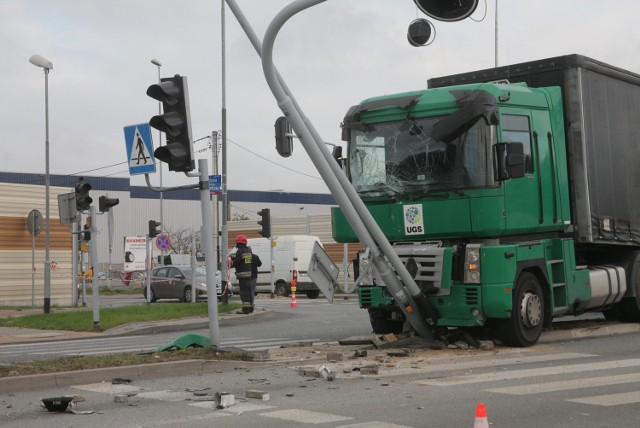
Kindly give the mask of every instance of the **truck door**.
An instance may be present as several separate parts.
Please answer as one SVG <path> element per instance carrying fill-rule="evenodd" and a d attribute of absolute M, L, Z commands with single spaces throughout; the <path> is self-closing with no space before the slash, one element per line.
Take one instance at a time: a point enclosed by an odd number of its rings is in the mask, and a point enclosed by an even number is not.
<path fill-rule="evenodd" d="M 511 233 L 532 233 L 550 230 L 559 221 L 557 201 L 556 175 L 553 165 L 552 136 L 549 117 L 547 110 L 535 111 L 514 109 L 501 115 L 502 142 L 518 142 L 523 144 L 525 160 L 525 177 L 505 181 L 505 194 L 506 220 L 507 230 Z"/>

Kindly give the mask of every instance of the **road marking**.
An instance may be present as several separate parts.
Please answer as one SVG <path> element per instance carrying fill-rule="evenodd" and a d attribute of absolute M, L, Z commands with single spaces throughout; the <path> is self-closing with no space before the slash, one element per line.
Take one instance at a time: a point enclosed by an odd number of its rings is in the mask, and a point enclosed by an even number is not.
<path fill-rule="evenodd" d="M 412 428 L 414 427 L 404 425 L 400 425 L 383 422 L 375 421 L 368 422 L 360 423 L 355 424 L 343 425 L 338 426 L 337 428 Z"/>
<path fill-rule="evenodd" d="M 276 406 L 271 406 L 262 404 L 258 404 L 247 402 L 240 402 L 236 401 L 234 405 L 228 408 L 224 409 L 217 409 L 215 402 L 211 401 L 203 401 L 189 404 L 191 406 L 206 409 L 212 410 L 216 410 L 219 412 L 227 412 L 230 414 L 236 414 L 253 411 L 260 411 L 274 408 Z"/>
<path fill-rule="evenodd" d="M 640 382 L 640 373 L 631 373 L 619 375 L 598 377 L 594 378 L 579 379 L 553 382 L 523 385 L 519 386 L 496 388 L 488 389 L 485 391 L 514 395 L 524 395 L 551 392 L 573 390 L 594 387 L 625 384 Z"/>
<path fill-rule="evenodd" d="M 288 409 L 286 410 L 280 410 L 259 414 L 262 416 L 305 424 L 319 424 L 345 421 L 354 419 L 355 418 L 331 414 L 298 409 Z"/>
<path fill-rule="evenodd" d="M 446 386 L 475 383 L 498 381 L 545 376 L 558 375 L 572 373 L 587 372 L 591 371 L 640 366 L 640 359 L 629 359 L 627 360 L 621 360 L 560 366 L 518 370 L 486 373 L 475 375 L 457 376 L 439 379 L 429 379 L 416 381 L 414 382 L 421 385 L 438 386 Z"/>
<path fill-rule="evenodd" d="M 631 392 L 627 392 L 615 394 L 612 394 L 566 400 L 567 401 L 584 404 L 603 406 L 613 406 L 625 404 L 640 403 L 640 391 L 635 391 Z"/>

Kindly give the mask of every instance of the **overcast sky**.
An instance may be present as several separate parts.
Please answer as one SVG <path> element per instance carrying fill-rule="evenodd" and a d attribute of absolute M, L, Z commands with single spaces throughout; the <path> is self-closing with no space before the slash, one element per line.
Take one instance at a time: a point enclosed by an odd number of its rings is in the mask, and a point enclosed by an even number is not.
<path fill-rule="evenodd" d="M 145 95 L 148 86 L 157 81 L 158 68 L 149 61 L 154 58 L 162 62 L 161 76 L 180 74 L 188 76 L 193 134 L 197 140 L 221 129 L 221 0 L 0 0 L 0 92 L 4 100 L 0 105 L 0 171 L 43 173 L 45 168 L 44 72 L 27 61 L 35 53 L 50 60 L 54 67 L 49 75 L 50 173 L 128 177 L 123 126 L 147 122 L 158 110 L 157 102 Z M 472 19 L 457 23 L 434 22 L 437 37 L 430 47 L 412 48 L 405 37 L 409 22 L 421 16 L 412 0 L 329 0 L 296 16 L 281 30 L 273 58 L 282 76 L 325 141 L 340 144 L 340 122 L 349 107 L 368 97 L 426 88 L 428 78 L 494 66 L 495 0 L 488 0 L 488 12 L 482 0 Z M 503 0 L 499 2 L 499 65 L 577 53 L 640 73 L 640 2 L 634 0 L 597 1 L 593 0 Z M 236 190 L 277 190 L 324 193 L 328 191 L 299 142 L 295 143 L 293 157 L 280 158 L 274 148 L 274 121 L 281 114 L 263 76 L 260 60 L 227 6 L 226 13 L 226 74 L 228 150 L 228 188 Z M 286 0 L 236 0 L 261 38 L 274 15 L 290 2 Z M 165 169 L 163 184 L 183 184 L 195 180 Z M 205 139 L 194 145 L 199 157 L 212 158 Z M 154 145 L 158 145 L 158 133 L 153 131 Z M 131 182 L 143 184 L 140 175 Z M 157 185 L 157 174 L 150 180 Z"/>

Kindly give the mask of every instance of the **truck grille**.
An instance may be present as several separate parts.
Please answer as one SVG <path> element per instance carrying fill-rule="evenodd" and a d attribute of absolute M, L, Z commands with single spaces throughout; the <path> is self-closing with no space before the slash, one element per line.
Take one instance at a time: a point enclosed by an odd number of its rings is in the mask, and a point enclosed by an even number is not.
<path fill-rule="evenodd" d="M 441 287 L 442 283 L 442 279 L 445 249 L 431 245 L 406 245 L 401 246 L 396 246 L 395 249 L 400 258 L 418 285 L 426 292 L 432 291 Z"/>

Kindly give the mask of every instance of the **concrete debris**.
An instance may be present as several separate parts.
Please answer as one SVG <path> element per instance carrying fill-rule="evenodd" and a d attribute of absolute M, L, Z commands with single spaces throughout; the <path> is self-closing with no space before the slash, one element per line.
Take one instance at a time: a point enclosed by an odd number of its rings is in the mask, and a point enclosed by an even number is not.
<path fill-rule="evenodd" d="M 328 381 L 333 381 L 335 378 L 336 374 L 327 367 L 328 366 L 322 365 L 319 369 L 318 371 L 321 377 L 325 378 Z"/>
<path fill-rule="evenodd" d="M 373 365 L 369 366 L 365 366 L 358 368 L 354 368 L 354 370 L 359 370 L 362 375 L 377 375 L 379 371 L 379 366 Z"/>
<path fill-rule="evenodd" d="M 267 401 L 271 400 L 269 395 L 266 391 L 258 390 L 247 390 L 245 394 L 245 398 L 250 398 L 259 399 L 263 401 Z"/>
<path fill-rule="evenodd" d="M 214 400 L 218 409 L 223 409 L 235 405 L 235 396 L 227 392 L 216 392 L 214 395 Z"/>
<path fill-rule="evenodd" d="M 356 350 L 351 358 L 353 359 L 366 357 L 367 355 L 367 350 Z"/>
<path fill-rule="evenodd" d="M 495 348 L 495 344 L 493 341 L 489 340 L 480 340 L 478 341 L 479 349 L 486 350 L 492 350 Z"/>
<path fill-rule="evenodd" d="M 268 348 L 264 350 L 247 352 L 246 356 L 249 360 L 254 361 L 264 361 L 269 360 L 270 357 Z"/>
<path fill-rule="evenodd" d="M 331 352 L 327 353 L 327 361 L 332 362 L 342 361 L 343 358 L 342 353 L 338 352 Z"/>
<path fill-rule="evenodd" d="M 129 396 L 125 394 L 116 394 L 118 395 L 114 395 L 114 402 L 117 403 L 124 403 L 128 402 Z"/>
<path fill-rule="evenodd" d="M 112 379 L 111 383 L 115 385 L 116 384 L 128 384 L 132 383 L 132 381 L 131 379 L 119 378 L 116 378 Z"/>
<path fill-rule="evenodd" d="M 458 349 L 467 350 L 469 349 L 469 345 L 468 343 L 461 340 L 454 342 L 454 347 L 455 345 Z"/>
<path fill-rule="evenodd" d="M 392 357 L 408 357 L 411 355 L 409 351 L 407 350 L 401 349 L 403 350 L 392 351 L 386 352 L 387 356 Z"/>

